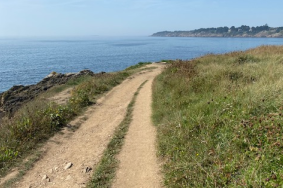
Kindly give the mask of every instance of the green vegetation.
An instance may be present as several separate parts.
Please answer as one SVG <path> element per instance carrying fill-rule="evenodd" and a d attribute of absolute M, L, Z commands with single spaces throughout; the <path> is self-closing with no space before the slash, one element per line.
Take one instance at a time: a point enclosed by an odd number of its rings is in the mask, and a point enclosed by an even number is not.
<path fill-rule="evenodd" d="M 175 61 L 173 60 L 166 60 L 164 59 L 159 62 L 171 63 Z"/>
<path fill-rule="evenodd" d="M 137 64 L 129 67 L 125 70 L 130 70 L 140 68 L 146 65 L 151 64 L 151 62 L 140 62 Z"/>
<path fill-rule="evenodd" d="M 189 31 L 164 31 L 155 33 L 151 36 L 172 37 L 283 37 L 283 27 L 270 27 L 266 24 L 262 26 L 260 26 L 252 27 L 244 25 L 237 27 L 233 26 L 229 28 L 230 27 L 224 26 L 226 27 L 208 28 L 202 28 Z"/>
<path fill-rule="evenodd" d="M 75 87 L 76 86 L 84 82 L 86 82 L 92 79 L 94 77 L 87 75 L 79 77 L 78 78 L 69 80 L 68 82 L 62 85 L 55 86 L 52 88 L 48 90 L 48 92 L 43 94 L 44 97 L 50 97 L 56 95 L 56 94 L 65 90 L 69 88 Z"/>
<path fill-rule="evenodd" d="M 37 151 L 33 153 L 30 153 L 28 158 L 22 163 L 21 164 L 17 164 L 19 170 L 17 175 L 16 175 L 12 178 L 7 181 L 1 186 L 0 187 L 7 188 L 13 188 L 15 183 L 21 179 L 26 173 L 26 172 L 32 168 L 36 161 L 37 161 L 41 158 L 42 154 L 42 151 Z"/>
<path fill-rule="evenodd" d="M 243 25 L 239 27 L 231 26 L 233 27 L 228 28 L 227 26 L 223 27 L 213 28 L 204 28 L 193 30 L 194 33 L 204 32 L 209 33 L 215 33 L 228 34 L 229 32 L 229 36 L 233 36 L 239 34 L 247 33 L 248 34 L 254 34 L 254 35 L 260 32 L 265 31 L 269 31 L 273 29 L 270 27 L 266 24 L 266 25 L 254 27 L 250 27 L 250 26 Z M 281 27 L 275 28 L 280 31 L 283 30 L 283 27 Z"/>
<path fill-rule="evenodd" d="M 133 108 L 136 98 L 139 92 L 142 87 L 147 81 L 141 84 L 141 85 L 135 93 L 133 98 L 129 105 L 128 106 L 126 115 L 124 119 L 115 131 L 114 135 L 112 139 L 108 145 L 99 164 L 94 173 L 92 179 L 89 183 L 88 187 L 90 188 L 92 187 L 97 188 L 95 187 L 106 188 L 111 187 L 113 178 L 114 178 L 119 164 L 119 162 L 116 158 L 117 154 L 118 155 L 122 148 L 124 141 L 125 136 L 129 128 L 129 126 L 132 120 L 132 116 Z"/>
<path fill-rule="evenodd" d="M 164 161 L 163 171 L 165 178 L 164 182 L 167 187 L 283 187 L 283 181 L 283 81 L 283 46 L 264 46 L 243 52 L 235 52 L 222 55 L 209 55 L 190 61 L 177 61 L 169 65 L 165 71 L 156 78 L 153 89 L 154 94 L 153 113 L 154 122 L 158 129 L 158 139 L 159 155 Z"/>
<path fill-rule="evenodd" d="M 19 110 L 16 113 L 12 119 L 6 120 L 1 124 L 0 139 L 0 175 L 5 175 L 9 169 L 13 167 L 31 152 L 37 148 L 38 144 L 43 142 L 55 133 L 59 131 L 73 118 L 78 115 L 89 105 L 94 103 L 98 97 L 120 83 L 130 75 L 137 71 L 139 67 L 140 67 L 146 64 L 138 66 L 136 69 L 132 68 L 128 70 L 112 73 L 108 73 L 96 75 L 93 77 L 88 76 L 86 77 L 71 81 L 62 88 L 76 85 L 67 104 L 61 105 L 44 100 L 40 97 L 28 103 Z M 62 91 L 61 87 L 55 89 L 51 92 Z"/>

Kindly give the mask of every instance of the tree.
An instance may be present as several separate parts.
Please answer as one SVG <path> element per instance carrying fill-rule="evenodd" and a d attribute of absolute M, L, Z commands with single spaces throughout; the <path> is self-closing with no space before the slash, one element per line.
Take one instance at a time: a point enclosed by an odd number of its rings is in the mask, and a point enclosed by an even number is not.
<path fill-rule="evenodd" d="M 234 26 L 233 25 L 230 29 L 231 32 L 237 32 L 239 30 Z"/>
<path fill-rule="evenodd" d="M 249 32 L 250 28 L 249 26 L 243 25 L 240 27 L 241 31 L 245 32 Z"/>

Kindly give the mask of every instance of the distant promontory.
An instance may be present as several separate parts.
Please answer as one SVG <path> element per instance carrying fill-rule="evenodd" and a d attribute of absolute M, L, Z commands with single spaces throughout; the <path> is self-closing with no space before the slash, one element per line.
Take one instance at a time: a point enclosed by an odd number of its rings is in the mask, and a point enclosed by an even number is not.
<path fill-rule="evenodd" d="M 186 31 L 164 31 L 155 33 L 150 36 L 159 37 L 251 37 L 262 38 L 266 37 L 271 38 L 283 38 L 283 27 L 270 27 L 266 24 L 262 26 L 260 26 L 252 27 L 244 25 L 237 27 L 233 26 L 229 28 L 230 27 L 224 26 L 226 27 L 208 28 L 202 28 L 194 30 Z"/>

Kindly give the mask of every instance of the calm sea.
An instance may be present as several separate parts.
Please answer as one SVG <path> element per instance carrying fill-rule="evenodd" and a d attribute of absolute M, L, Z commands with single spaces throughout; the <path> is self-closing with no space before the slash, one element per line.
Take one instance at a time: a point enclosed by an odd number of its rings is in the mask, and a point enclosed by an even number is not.
<path fill-rule="evenodd" d="M 189 59 L 210 53 L 223 53 L 233 51 L 244 50 L 262 45 L 283 45 L 283 39 L 277 38 L 172 38 L 150 37 L 95 37 L 84 38 L 28 38 L 14 39 L 0 38 L 0 93 L 15 85 L 24 85 L 35 84 L 53 71 L 62 73 L 77 72 L 85 69 L 89 69 L 95 72 L 99 72 L 103 71 L 108 72 L 121 70 L 131 65 L 141 62 L 145 62 L 149 61 L 154 62 L 164 59 Z"/>

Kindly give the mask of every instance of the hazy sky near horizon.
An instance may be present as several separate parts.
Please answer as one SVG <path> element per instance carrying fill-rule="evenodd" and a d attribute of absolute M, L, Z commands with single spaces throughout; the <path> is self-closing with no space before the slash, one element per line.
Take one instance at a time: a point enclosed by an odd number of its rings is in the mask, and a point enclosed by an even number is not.
<path fill-rule="evenodd" d="M 91 35 L 114 36 L 147 36 L 159 31 L 190 30 L 201 28 L 227 26 L 239 26 L 243 25 L 256 26 L 267 24 L 272 27 L 276 27 L 283 26 L 282 20 L 283 16 L 282 8 L 283 4 L 283 0 L 273 0 L 269 1 L 263 0 L 168 0 L 0 0 L 0 36 L 87 36 Z"/>

